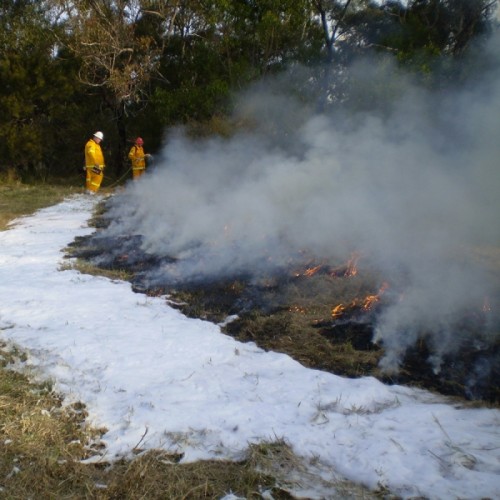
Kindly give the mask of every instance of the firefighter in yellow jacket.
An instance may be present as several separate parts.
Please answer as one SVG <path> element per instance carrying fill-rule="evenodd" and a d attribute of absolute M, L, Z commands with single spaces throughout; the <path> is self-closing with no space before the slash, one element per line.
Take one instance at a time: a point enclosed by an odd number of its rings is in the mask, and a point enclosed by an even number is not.
<path fill-rule="evenodd" d="M 142 175 L 144 174 L 146 167 L 146 163 L 145 159 L 152 156 L 149 154 L 145 154 L 143 148 L 144 142 L 141 137 L 137 137 L 134 145 L 130 150 L 128 157 L 132 164 L 132 171 L 133 179 L 136 180 Z"/>
<path fill-rule="evenodd" d="M 93 137 L 85 144 L 85 159 L 86 181 L 86 188 L 88 193 L 95 194 L 100 188 L 103 178 L 103 171 L 105 167 L 104 157 L 101 148 L 100 144 L 104 137 L 102 132 L 99 131 L 94 133 Z"/>

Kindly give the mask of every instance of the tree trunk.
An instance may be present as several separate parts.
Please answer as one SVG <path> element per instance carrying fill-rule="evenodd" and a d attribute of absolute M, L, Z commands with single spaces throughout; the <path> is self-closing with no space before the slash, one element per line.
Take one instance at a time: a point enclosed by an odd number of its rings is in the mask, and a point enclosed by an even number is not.
<path fill-rule="evenodd" d="M 123 107 L 123 103 L 121 103 L 117 111 L 116 116 L 116 123 L 118 135 L 118 141 L 115 160 L 117 176 L 119 178 L 124 175 L 127 170 L 127 130 L 126 126 L 125 113 Z"/>

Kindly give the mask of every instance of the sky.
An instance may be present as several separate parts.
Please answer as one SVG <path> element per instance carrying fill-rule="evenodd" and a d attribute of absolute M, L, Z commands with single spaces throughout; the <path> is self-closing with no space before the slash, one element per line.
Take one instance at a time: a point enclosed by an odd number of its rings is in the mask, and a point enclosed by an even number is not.
<path fill-rule="evenodd" d="M 14 221 L 7 231 L 0 232 L 0 339 L 27 352 L 27 360 L 15 366 L 36 380 L 52 380 L 55 390 L 64 395 L 64 405 L 82 401 L 88 409 L 87 424 L 107 429 L 101 440 L 106 448 L 93 461 L 131 457 L 133 448 L 160 449 L 183 454 L 183 463 L 212 458 L 241 459 L 249 444 L 282 439 L 324 480 L 345 478 L 375 489 L 379 483 L 403 498 L 456 499 L 498 498 L 500 494 L 500 413 L 499 409 L 473 408 L 423 390 L 382 383 L 371 377 L 351 379 L 304 367 L 287 355 L 264 351 L 252 343 L 241 343 L 222 333 L 220 325 L 186 317 L 169 305 L 167 297 L 150 297 L 133 292 L 129 283 L 81 273 L 68 267 L 64 248 L 77 237 L 92 233 L 87 223 L 100 196 L 75 195 L 56 205 Z M 312 484 L 296 485 L 295 494 L 318 498 L 335 498 L 334 488 L 327 490 L 319 480 Z"/>

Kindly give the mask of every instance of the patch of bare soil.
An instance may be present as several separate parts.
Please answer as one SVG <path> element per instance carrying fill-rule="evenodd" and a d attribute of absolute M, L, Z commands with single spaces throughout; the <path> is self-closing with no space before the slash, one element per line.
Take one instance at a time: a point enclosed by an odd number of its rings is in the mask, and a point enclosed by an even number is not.
<path fill-rule="evenodd" d="M 96 268 L 105 271 L 126 272 L 135 291 L 153 296 L 168 296 L 169 302 L 190 317 L 206 319 L 218 323 L 225 322 L 222 331 L 243 342 L 252 341 L 262 348 L 288 354 L 305 366 L 348 377 L 375 376 L 384 382 L 412 385 L 449 395 L 496 404 L 500 403 L 500 343 L 484 345 L 476 341 L 464 341 L 452 355 L 444 355 L 441 369 L 438 374 L 429 363 L 431 351 L 424 334 L 416 345 L 408 350 L 398 373 L 389 375 L 380 371 L 379 362 L 384 353 L 383 345 L 373 343 L 376 316 L 389 302 L 383 277 L 366 271 L 359 273 L 352 262 L 341 264 L 309 263 L 271 275 L 258 277 L 241 275 L 222 279 L 194 279 L 188 282 L 175 278 L 175 258 L 150 255 L 141 250 L 141 236 L 129 235 L 111 238 L 100 232 L 99 228 L 107 226 L 105 218 L 97 218 L 95 234 L 75 240 L 69 248 L 70 255 L 89 262 Z M 474 339 L 475 329 L 481 330 L 481 317 L 467 319 L 463 327 L 472 334 L 463 338 Z M 163 272 L 166 265 L 170 270 L 170 274 Z M 230 321 L 224 321 L 229 317 L 235 317 Z"/>

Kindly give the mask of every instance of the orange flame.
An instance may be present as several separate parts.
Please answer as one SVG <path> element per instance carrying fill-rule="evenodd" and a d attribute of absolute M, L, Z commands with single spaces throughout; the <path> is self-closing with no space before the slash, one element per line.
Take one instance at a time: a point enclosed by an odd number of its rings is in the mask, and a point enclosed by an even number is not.
<path fill-rule="evenodd" d="M 317 271 L 323 266 L 321 265 L 317 265 L 317 266 L 310 268 L 309 268 L 302 274 L 305 276 L 310 277 L 317 273 Z"/>
<path fill-rule="evenodd" d="M 369 295 L 364 299 L 363 308 L 364 310 L 368 310 L 371 309 L 374 304 L 379 301 L 379 296 L 377 295 Z"/>
<path fill-rule="evenodd" d="M 343 304 L 339 304 L 333 308 L 331 314 L 333 318 L 336 318 L 341 317 L 345 310 L 345 306 Z"/>
<path fill-rule="evenodd" d="M 363 309 L 368 310 L 372 308 L 374 304 L 378 302 L 383 294 L 387 289 L 389 285 L 387 284 L 389 283 L 384 282 L 376 295 L 370 295 L 365 298 L 363 305 Z"/>
<path fill-rule="evenodd" d="M 347 268 L 344 274 L 345 277 L 351 277 L 356 276 L 358 272 L 357 269 L 357 263 L 361 255 L 357 252 L 353 252 L 350 258 L 347 263 Z"/>
<path fill-rule="evenodd" d="M 362 309 L 366 311 L 370 310 L 380 299 L 382 295 L 387 289 L 389 286 L 387 282 L 384 282 L 381 286 L 377 294 L 369 295 L 363 299 L 362 304 Z M 332 308 L 331 314 L 333 318 L 338 318 L 342 316 L 345 312 L 347 307 L 352 308 L 358 305 L 361 302 L 355 299 L 347 306 L 341 303 Z"/>

